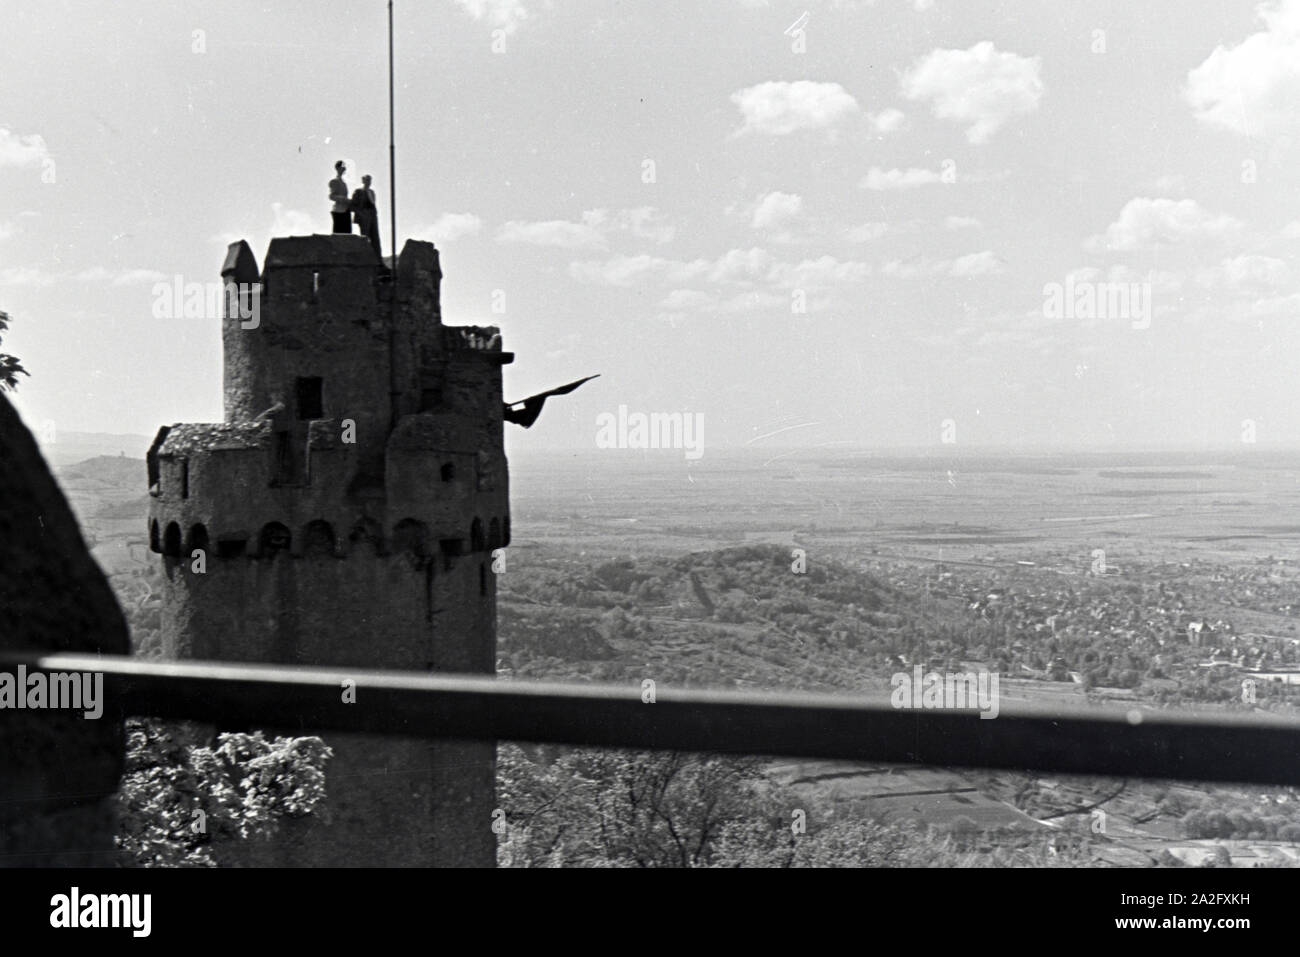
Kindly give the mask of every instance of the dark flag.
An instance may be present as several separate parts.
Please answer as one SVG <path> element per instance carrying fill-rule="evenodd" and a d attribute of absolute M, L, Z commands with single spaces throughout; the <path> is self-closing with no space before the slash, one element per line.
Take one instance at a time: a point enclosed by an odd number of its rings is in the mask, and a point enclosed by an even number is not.
<path fill-rule="evenodd" d="M 514 403 L 505 404 L 503 413 L 505 420 L 528 428 L 537 420 L 548 397 L 571 393 L 586 382 L 600 376 L 596 374 L 555 388 Z"/>

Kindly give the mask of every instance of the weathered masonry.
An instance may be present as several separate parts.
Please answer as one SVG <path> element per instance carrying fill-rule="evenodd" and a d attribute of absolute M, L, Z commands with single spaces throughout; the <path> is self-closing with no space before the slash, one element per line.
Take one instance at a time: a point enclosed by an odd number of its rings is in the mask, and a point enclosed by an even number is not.
<path fill-rule="evenodd" d="M 428 242 L 408 241 L 390 274 L 362 236 L 317 236 L 272 239 L 261 274 L 246 242 L 231 244 L 221 272 L 228 294 L 223 325 L 225 422 L 161 427 L 149 451 L 149 541 L 164 563 L 163 643 L 172 658 L 491 674 L 495 665 L 496 611 L 491 551 L 509 544 L 508 474 L 503 445 L 502 366 L 511 361 L 496 328 L 444 327 L 440 318 L 440 253 Z M 327 768 L 327 823 L 289 831 L 256 863 L 492 866 L 495 750 L 491 744 L 330 735 L 324 736 L 336 755 Z"/>

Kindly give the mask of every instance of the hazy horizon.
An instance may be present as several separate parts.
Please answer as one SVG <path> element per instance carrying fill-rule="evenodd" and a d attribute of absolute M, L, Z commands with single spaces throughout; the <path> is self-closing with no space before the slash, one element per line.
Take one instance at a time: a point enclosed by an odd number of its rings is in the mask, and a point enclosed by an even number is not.
<path fill-rule="evenodd" d="M 1133 455 L 1138 456 L 1188 456 L 1229 454 L 1243 457 L 1300 454 L 1300 444 L 1243 446 L 1237 445 L 1194 447 L 1171 445 L 1150 445 L 1070 446 L 940 445 L 892 446 L 845 443 L 757 446 L 746 444 L 710 446 L 699 460 L 686 460 L 679 449 L 600 449 L 593 444 L 564 446 L 532 447 L 520 439 L 513 446 L 507 441 L 507 452 L 511 458 L 525 460 L 532 456 L 568 456 L 586 451 L 619 462 L 638 456 L 660 463 L 681 462 L 685 466 L 697 465 L 713 456 L 733 456 L 738 453 L 773 456 L 778 461 L 793 455 L 809 457 L 842 453 L 875 457 L 942 458 Z M 40 423 L 27 422 L 44 454 L 59 466 L 114 452 L 98 452 L 73 459 L 74 450 L 91 446 L 101 446 L 125 452 L 127 457 L 143 460 L 153 436 L 137 433 L 78 432 L 56 434 L 53 442 L 44 441 L 40 433 Z"/>
<path fill-rule="evenodd" d="M 396 7 L 398 236 L 435 240 L 443 253 L 445 321 L 499 325 L 516 361 L 504 371 L 510 401 L 595 372 L 602 377 L 551 403 L 530 433 L 509 429 L 512 447 L 571 448 L 592 444 L 597 415 L 627 409 L 703 416 L 706 451 L 784 432 L 789 445 L 1049 447 L 1300 445 L 1292 394 L 1300 372 L 1300 275 L 1291 265 L 1300 237 L 1300 165 L 1296 161 L 1300 0 L 1251 5 L 1195 0 L 1170 14 L 1104 1 L 1083 9 L 937 0 L 675 3 L 637 10 L 607 2 L 452 1 Z M 260 263 L 270 236 L 328 231 L 327 185 L 336 158 L 374 176 L 388 253 L 386 6 L 227 4 L 219 16 L 182 6 L 139 0 L 105 9 L 65 1 L 15 13 L 0 47 L 9 71 L 0 98 L 0 305 L 13 319 L 3 345 L 30 369 L 15 398 L 26 419 L 62 430 L 151 434 L 160 423 L 221 420 L 221 348 L 216 320 L 153 318 L 154 284 L 216 282 L 227 242 L 247 237 Z"/>

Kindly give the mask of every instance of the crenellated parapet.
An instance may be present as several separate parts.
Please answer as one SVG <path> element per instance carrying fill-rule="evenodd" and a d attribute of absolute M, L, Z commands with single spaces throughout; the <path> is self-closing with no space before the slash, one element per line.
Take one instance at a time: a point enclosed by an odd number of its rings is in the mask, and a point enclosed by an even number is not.
<path fill-rule="evenodd" d="M 495 665 L 497 555 L 510 541 L 509 482 L 503 439 L 502 367 L 512 360 L 496 327 L 444 327 L 439 302 L 442 273 L 438 250 L 428 242 L 409 241 L 390 271 L 359 235 L 274 238 L 261 269 L 246 242 L 231 245 L 221 271 L 227 295 L 223 332 L 225 421 L 217 424 L 181 424 L 161 428 L 148 453 L 149 545 L 163 561 L 162 647 L 169 657 L 492 674 Z M 336 754 L 325 784 L 334 822 L 268 848 L 268 863 L 309 866 L 365 863 L 492 866 L 496 840 L 485 823 L 494 804 L 494 749 L 490 743 L 374 740 L 325 735 Z"/>
<path fill-rule="evenodd" d="M 179 603 L 208 602 L 199 583 L 173 574 L 191 569 L 195 549 L 203 549 L 202 575 L 241 577 L 246 563 L 329 559 L 342 562 L 409 558 L 414 565 L 435 562 L 441 587 L 455 591 L 453 578 L 461 573 L 480 582 L 470 593 L 483 602 L 495 597 L 480 579 L 491 552 L 508 544 L 510 536 L 508 469 L 503 444 L 501 367 L 512 360 L 496 327 L 444 327 L 440 320 L 440 256 L 431 243 L 408 241 L 393 273 L 383 267 L 363 238 L 344 235 L 274 239 L 261 270 L 246 242 L 231 244 L 222 268 L 228 306 L 223 328 L 226 421 L 218 424 L 182 424 L 161 428 L 149 452 L 149 541 L 177 582 L 172 598 Z M 312 593 L 324 607 L 337 600 L 328 581 L 304 572 L 295 578 L 295 594 Z M 274 590 L 285 587 L 281 577 L 259 579 L 251 587 Z M 471 602 L 462 613 L 495 615 Z M 375 603 L 396 600 L 378 593 Z"/>

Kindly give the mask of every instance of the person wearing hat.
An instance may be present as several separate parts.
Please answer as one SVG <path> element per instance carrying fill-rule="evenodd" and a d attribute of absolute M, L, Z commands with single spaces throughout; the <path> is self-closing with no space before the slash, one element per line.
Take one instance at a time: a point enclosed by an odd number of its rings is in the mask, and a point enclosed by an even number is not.
<path fill-rule="evenodd" d="M 333 233 L 352 233 L 350 211 L 349 192 L 343 177 L 347 167 L 341 159 L 335 165 L 337 176 L 329 182 L 330 198 L 333 203 L 331 212 L 333 223 Z"/>

